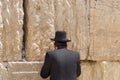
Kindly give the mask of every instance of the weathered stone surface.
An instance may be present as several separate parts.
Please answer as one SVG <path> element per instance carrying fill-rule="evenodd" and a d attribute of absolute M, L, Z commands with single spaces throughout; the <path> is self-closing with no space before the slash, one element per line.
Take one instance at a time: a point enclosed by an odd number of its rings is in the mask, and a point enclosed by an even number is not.
<path fill-rule="evenodd" d="M 51 42 L 49 38 L 55 37 L 54 36 L 54 32 L 57 30 L 63 30 L 67 32 L 68 36 L 68 38 L 72 40 L 72 42 L 70 43 L 68 43 L 70 49 L 76 50 L 79 52 L 81 52 L 81 59 L 85 59 L 87 55 L 88 49 L 88 41 L 89 31 L 87 15 L 88 17 L 88 11 L 87 6 L 88 8 L 88 2 L 84 0 L 66 0 L 68 1 L 60 0 L 48 0 L 50 1 L 44 0 L 27 0 L 27 5 L 26 3 L 27 9 L 27 16 L 28 14 L 27 22 L 28 20 L 27 25 L 28 34 L 27 37 L 27 49 L 26 47 L 27 60 L 43 60 L 45 52 L 51 48 L 53 48 L 53 44 Z"/>
<path fill-rule="evenodd" d="M 110 1 L 104 0 L 90 0 L 90 32 L 91 36 L 90 39 L 91 37 L 90 48 L 90 59 L 95 60 L 120 60 L 120 35 L 119 37 L 120 33 L 120 9 L 119 11 L 120 7 L 120 0 L 108 0 Z"/>
<path fill-rule="evenodd" d="M 94 71 L 93 78 L 92 80 L 119 80 L 120 78 L 120 62 L 111 62 L 107 61 L 104 61 L 100 62 L 96 62 L 96 63 L 93 68 L 93 73 Z"/>
<path fill-rule="evenodd" d="M 0 61 L 12 61 L 21 60 L 21 54 L 22 42 L 23 30 L 22 32 L 23 22 L 23 10 L 22 3 L 23 5 L 23 0 L 0 0 Z"/>
<path fill-rule="evenodd" d="M 8 80 L 42 80 L 42 79 L 39 74 L 40 72 L 41 66 L 42 68 L 42 63 L 38 62 L 9 62 L 8 64 L 8 68 L 9 76 Z"/>
<path fill-rule="evenodd" d="M 93 67 L 93 62 L 83 62 L 85 61 L 81 62 L 81 75 L 76 79 L 79 80 L 93 80 L 92 76 L 93 77 L 92 75 L 93 73 L 92 65 Z"/>
<path fill-rule="evenodd" d="M 82 73 L 80 77 L 79 76 L 78 80 L 119 80 L 120 78 L 120 62 L 111 62 L 107 61 L 95 62 L 89 61 L 91 62 L 87 61 L 89 62 L 82 62 L 81 65 L 82 69 Z"/>
<path fill-rule="evenodd" d="M 28 31 L 26 38 L 27 36 L 26 47 L 26 54 L 27 60 L 43 60 L 44 56 L 44 55 L 46 52 L 46 51 L 51 49 L 52 47 L 53 49 L 52 42 L 51 43 L 50 39 L 54 34 L 55 31 L 54 26 L 54 0 L 26 0 L 26 4 L 27 10 L 26 8 L 27 12 L 26 10 L 28 16 L 26 17 L 27 19 L 27 33 Z"/>

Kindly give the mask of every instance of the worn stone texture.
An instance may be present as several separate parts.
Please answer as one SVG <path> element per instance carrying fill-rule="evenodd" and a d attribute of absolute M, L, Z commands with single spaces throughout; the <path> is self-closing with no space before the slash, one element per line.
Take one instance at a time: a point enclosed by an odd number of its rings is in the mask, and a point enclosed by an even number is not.
<path fill-rule="evenodd" d="M 100 62 L 96 62 L 93 68 L 93 72 L 94 72 L 93 76 L 93 80 L 119 80 L 120 78 L 120 62 L 112 62 L 106 61 L 102 61 Z"/>
<path fill-rule="evenodd" d="M 82 61 L 81 64 L 81 75 L 76 79 L 79 80 L 93 80 L 93 77 L 92 79 L 93 76 L 92 77 L 93 72 L 93 67 L 92 69 L 93 63 L 93 62 Z"/>
<path fill-rule="evenodd" d="M 81 61 L 82 60 L 109 60 L 120 60 L 120 53 L 119 55 L 120 49 L 119 50 L 120 40 L 120 36 L 119 38 L 120 31 L 119 27 L 120 23 L 119 24 L 120 14 L 119 10 L 120 6 L 119 5 L 120 1 L 118 0 L 108 0 L 110 1 L 102 0 L 48 0 L 50 1 L 44 0 L 26 0 L 27 24 L 27 31 L 26 52 L 27 60 L 44 60 L 44 56 L 46 52 L 46 51 L 54 49 L 53 44 L 50 40 L 50 38 L 55 36 L 54 35 L 55 31 L 59 30 L 63 30 L 67 32 L 68 36 L 68 39 L 72 39 L 70 43 L 68 43 L 68 48 L 80 52 Z"/>
<path fill-rule="evenodd" d="M 94 71 L 94 73 L 93 80 L 97 80 L 95 79 L 102 80 L 100 79 L 105 80 L 119 80 L 120 78 L 120 69 L 119 71 L 120 67 L 120 62 L 111 62 L 107 61 L 103 61 L 101 62 L 95 63 L 97 64 L 93 67 L 95 67 L 93 71 Z"/>
<path fill-rule="evenodd" d="M 39 75 L 40 71 L 41 67 L 42 67 L 42 63 L 38 62 L 8 62 L 8 71 L 9 75 L 8 80 L 44 80 L 40 77 L 40 73 Z M 44 79 L 47 80 L 49 79 Z"/>
<path fill-rule="evenodd" d="M 102 61 L 98 62 L 90 61 L 85 61 L 81 62 L 81 68 L 82 72 L 80 77 L 78 77 L 78 80 L 119 80 L 120 78 L 120 62 L 116 62 Z"/>
<path fill-rule="evenodd" d="M 119 30 L 120 26 L 120 7 L 119 3 L 120 5 L 120 0 L 108 0 L 110 1 L 104 0 L 90 0 L 90 35 L 91 33 L 90 40 L 90 55 L 89 59 L 94 60 L 120 60 L 120 45 L 119 47 L 120 43 L 120 28 Z"/>
<path fill-rule="evenodd" d="M 26 16 L 27 20 L 27 29 L 26 44 L 26 56 L 27 60 L 43 60 L 45 54 L 47 50 L 51 50 L 53 47 L 53 45 L 50 39 L 54 34 L 55 31 L 54 26 L 54 0 L 26 0 L 26 8 L 27 12 L 26 10 L 27 18 Z"/>
<path fill-rule="evenodd" d="M 21 60 L 21 54 L 22 42 L 23 30 L 22 32 L 23 22 L 23 10 L 22 3 L 23 5 L 23 0 L 0 0 L 0 61 L 12 61 Z"/>
<path fill-rule="evenodd" d="M 85 59 L 87 55 L 88 50 L 88 46 L 89 28 L 87 22 L 88 24 L 88 18 L 87 20 L 88 12 L 87 8 L 88 6 L 88 2 L 84 0 L 47 0 L 27 0 L 26 4 L 27 10 L 27 33 L 28 31 L 27 35 L 26 52 L 27 60 L 42 60 L 44 59 L 44 55 L 47 50 L 51 50 L 51 47 L 53 50 L 53 44 L 50 40 L 50 38 L 53 38 L 54 36 L 55 31 L 59 30 L 63 30 L 67 32 L 68 36 L 69 37 L 67 38 L 72 40 L 71 43 L 68 43 L 68 48 L 81 52 L 81 59 Z"/>

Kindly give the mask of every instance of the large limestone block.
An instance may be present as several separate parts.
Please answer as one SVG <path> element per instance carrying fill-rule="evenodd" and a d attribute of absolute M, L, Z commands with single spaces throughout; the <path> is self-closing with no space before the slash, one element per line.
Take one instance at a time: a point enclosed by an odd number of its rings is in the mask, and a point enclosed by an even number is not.
<path fill-rule="evenodd" d="M 50 39 L 54 34 L 55 31 L 54 26 L 54 0 L 26 0 L 26 8 L 27 12 L 26 10 L 27 18 L 26 16 L 27 20 L 27 34 L 26 38 L 27 36 L 26 45 L 26 54 L 27 60 L 43 60 L 45 54 L 47 50 L 51 50 L 52 47 L 53 49 L 53 45 Z"/>
<path fill-rule="evenodd" d="M 43 60 L 45 52 L 48 50 L 51 50 L 51 47 L 53 50 L 53 45 L 49 38 L 54 37 L 54 32 L 58 30 L 63 30 L 67 32 L 68 36 L 68 38 L 72 40 L 71 43 L 68 43 L 68 48 L 81 52 L 81 59 L 85 59 L 87 55 L 88 51 L 89 41 L 88 39 L 89 35 L 89 28 L 87 22 L 88 24 L 88 1 L 86 0 L 27 0 L 26 4 L 27 10 L 27 33 L 27 41 L 26 52 L 27 60 Z"/>
<path fill-rule="evenodd" d="M 120 0 L 90 0 L 90 35 L 91 33 L 90 38 L 90 59 L 95 60 L 120 60 L 120 35 L 119 37 L 120 33 L 120 10 L 119 12 L 120 6 Z"/>
<path fill-rule="evenodd" d="M 68 39 L 71 39 L 71 41 L 72 42 L 68 43 L 68 48 L 72 49 L 73 50 L 77 50 L 75 51 L 81 52 L 81 57 L 82 61 L 84 58 L 85 60 L 88 52 L 89 41 L 88 37 L 89 39 L 89 32 L 88 19 L 89 11 L 88 13 L 89 1 L 87 0 L 55 0 L 55 30 L 62 30 L 66 31 L 68 35 Z"/>
<path fill-rule="evenodd" d="M 92 61 L 85 61 L 81 62 L 81 71 L 82 69 L 80 77 L 77 78 L 77 80 L 119 80 L 120 78 L 120 62 L 116 62 L 102 61 L 98 62 Z"/>
<path fill-rule="evenodd" d="M 83 61 L 81 63 L 81 75 L 76 79 L 79 80 L 93 80 L 92 76 L 93 77 L 92 75 L 93 73 L 93 68 L 92 67 L 94 63 L 95 62 L 91 62 Z"/>
<path fill-rule="evenodd" d="M 6 61 L 21 60 L 21 54 L 22 42 L 23 30 L 22 32 L 23 22 L 23 9 L 22 4 L 23 6 L 23 0 L 0 0 L 0 61 Z"/>
<path fill-rule="evenodd" d="M 100 62 L 96 62 L 96 63 L 93 68 L 93 73 L 94 71 L 93 78 L 92 80 L 119 80 L 120 78 L 120 62 L 111 62 L 107 61 L 104 61 Z"/>
<path fill-rule="evenodd" d="M 8 62 L 8 70 L 9 76 L 8 80 L 43 80 L 40 76 L 40 70 L 42 66 L 43 63 L 39 62 Z M 48 80 L 47 78 L 46 80 Z"/>

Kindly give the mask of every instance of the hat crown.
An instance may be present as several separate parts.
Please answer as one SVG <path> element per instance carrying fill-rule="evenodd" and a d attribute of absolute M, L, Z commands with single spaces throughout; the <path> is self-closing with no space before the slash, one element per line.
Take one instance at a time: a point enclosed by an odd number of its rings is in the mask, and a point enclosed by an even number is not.
<path fill-rule="evenodd" d="M 58 40 L 62 40 L 66 39 L 66 32 L 62 31 L 57 31 L 55 35 L 55 39 Z"/>
<path fill-rule="evenodd" d="M 66 39 L 66 32 L 64 31 L 56 31 L 55 36 L 55 38 L 54 39 L 50 39 L 54 41 L 64 42 L 68 41 L 67 42 L 71 40 Z"/>

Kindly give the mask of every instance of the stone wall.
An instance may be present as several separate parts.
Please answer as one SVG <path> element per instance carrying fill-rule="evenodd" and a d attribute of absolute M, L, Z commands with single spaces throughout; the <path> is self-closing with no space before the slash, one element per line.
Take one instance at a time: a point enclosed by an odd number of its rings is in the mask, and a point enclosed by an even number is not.
<path fill-rule="evenodd" d="M 120 42 L 120 27 L 119 29 L 120 23 L 119 24 L 120 18 L 120 0 L 0 0 L 0 80 L 43 80 L 39 75 L 44 59 L 45 54 L 47 50 L 52 50 L 54 49 L 53 44 L 54 43 L 49 40 L 54 37 L 54 35 L 55 31 L 59 30 L 63 30 L 67 32 L 68 36 L 68 38 L 72 40 L 69 44 L 68 42 L 68 48 L 80 52 L 81 61 L 82 73 L 80 77 L 78 77 L 78 80 L 119 80 L 120 78 L 120 46 L 119 48 Z M 49 78 L 48 78 L 44 80 L 49 80 Z"/>
<path fill-rule="evenodd" d="M 23 29 L 22 31 L 23 23 L 23 16 L 24 14 L 22 4 L 23 4 L 23 0 L 0 0 L 0 61 L 17 61 L 22 59 L 21 56 L 22 43 L 23 35 Z"/>

